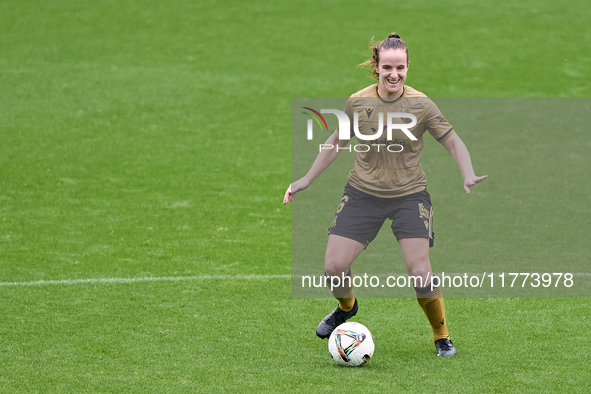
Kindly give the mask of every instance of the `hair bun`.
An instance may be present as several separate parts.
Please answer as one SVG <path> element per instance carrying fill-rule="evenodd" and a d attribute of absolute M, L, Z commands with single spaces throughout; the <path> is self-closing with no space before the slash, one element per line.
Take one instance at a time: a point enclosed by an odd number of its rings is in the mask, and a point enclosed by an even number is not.
<path fill-rule="evenodd" d="M 401 39 L 401 37 L 396 33 L 391 33 L 388 37 L 388 39 L 392 38 Z"/>

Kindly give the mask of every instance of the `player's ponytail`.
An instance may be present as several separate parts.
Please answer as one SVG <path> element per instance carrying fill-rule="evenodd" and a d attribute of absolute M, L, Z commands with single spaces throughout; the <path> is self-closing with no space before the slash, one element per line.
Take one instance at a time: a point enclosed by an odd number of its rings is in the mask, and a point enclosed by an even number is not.
<path fill-rule="evenodd" d="M 391 33 L 385 40 L 381 41 L 375 41 L 373 36 L 368 48 L 372 49 L 372 58 L 362 63 L 357 67 L 367 68 L 370 73 L 370 78 L 378 79 L 379 75 L 376 71 L 376 67 L 379 63 L 379 54 L 381 50 L 390 49 L 402 49 L 406 51 L 407 59 L 407 63 L 409 59 L 408 49 L 406 44 L 397 33 Z"/>

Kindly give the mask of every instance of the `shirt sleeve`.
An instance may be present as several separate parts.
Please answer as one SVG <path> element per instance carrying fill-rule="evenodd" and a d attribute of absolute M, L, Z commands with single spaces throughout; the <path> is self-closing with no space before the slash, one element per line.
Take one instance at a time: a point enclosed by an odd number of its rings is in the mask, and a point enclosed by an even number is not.
<path fill-rule="evenodd" d="M 450 137 L 455 133 L 452 126 L 445 118 L 439 109 L 434 102 L 429 99 L 429 108 L 426 121 L 426 126 L 428 131 L 439 143 L 443 143 Z"/>

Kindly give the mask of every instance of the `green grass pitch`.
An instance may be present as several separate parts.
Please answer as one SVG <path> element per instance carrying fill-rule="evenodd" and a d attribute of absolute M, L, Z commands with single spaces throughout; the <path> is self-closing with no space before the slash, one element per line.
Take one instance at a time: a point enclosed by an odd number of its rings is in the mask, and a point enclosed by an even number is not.
<path fill-rule="evenodd" d="M 0 7 L 0 393 L 236 392 L 588 392 L 591 319 L 588 299 L 453 298 L 446 301 L 449 329 L 460 354 L 450 359 L 437 359 L 426 319 L 414 299 L 362 299 L 357 318 L 375 333 L 376 353 L 368 365 L 356 370 L 337 367 L 314 332 L 317 322 L 335 305 L 332 299 L 299 299 L 290 297 L 290 208 L 280 204 L 290 178 L 290 105 L 292 97 L 344 97 L 372 83 L 356 66 L 369 56 L 366 46 L 373 35 L 379 40 L 396 30 L 409 45 L 411 63 L 407 83 L 433 97 L 591 97 L 590 8 L 585 1 L 470 2 L 461 0 L 395 3 L 383 1 L 145 1 L 1 1 Z M 475 170 L 492 176 L 464 199 L 459 171 L 441 149 L 432 143 L 423 161 L 427 176 L 438 174 L 432 194 L 441 204 L 439 220 L 449 226 L 443 248 L 433 251 L 434 265 L 447 265 L 457 258 L 500 256 L 505 263 L 513 254 L 569 260 L 588 260 L 589 172 L 589 133 L 569 134 L 569 119 L 559 122 L 564 131 L 548 138 L 529 127 L 497 157 L 478 135 L 457 129 L 472 151 Z M 478 207 L 483 196 L 496 207 L 523 205 L 528 225 L 544 237 L 510 239 L 502 229 L 511 229 L 511 219 L 497 209 Z M 548 169 L 523 166 L 533 154 L 548 156 Z M 462 203 L 479 212 L 474 222 L 462 215 Z M 401 264 L 397 245 L 393 245 L 392 264 Z M 519 153 L 513 144 L 530 144 L 531 150 Z M 556 205 L 566 217 L 551 215 Z"/>

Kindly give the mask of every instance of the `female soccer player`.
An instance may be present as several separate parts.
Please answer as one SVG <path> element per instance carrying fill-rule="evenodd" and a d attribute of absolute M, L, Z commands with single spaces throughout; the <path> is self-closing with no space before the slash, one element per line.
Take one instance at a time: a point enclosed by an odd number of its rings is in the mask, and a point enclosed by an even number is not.
<path fill-rule="evenodd" d="M 443 300 L 439 286 L 431 288 L 432 271 L 429 257 L 429 248 L 433 242 L 431 201 L 426 189 L 426 178 L 419 163 L 423 145 L 423 134 L 426 130 L 452 154 L 462 174 L 466 193 L 470 194 L 470 188 L 488 177 L 475 175 L 467 148 L 433 102 L 422 93 L 405 84 L 409 64 L 407 44 L 395 33 L 391 33 L 388 38 L 378 43 L 372 43 L 373 57 L 360 65 L 371 68 L 377 83 L 355 93 L 348 99 L 345 110 L 353 125 L 354 111 L 358 117 L 358 130 L 350 130 L 350 137 L 354 132 L 366 135 L 367 149 L 359 149 L 355 156 L 354 167 L 349 174 L 342 199 L 330 229 L 325 257 L 326 277 L 351 278 L 350 267 L 356 258 L 376 236 L 386 218 L 392 219 L 392 230 L 400 245 L 404 262 L 408 275 L 421 280 L 414 282 L 417 298 L 432 327 L 437 356 L 452 356 L 457 353 L 448 333 Z M 354 295 L 350 280 L 345 280 L 332 290 L 339 303 L 336 309 L 324 318 L 317 327 L 316 333 L 321 338 L 327 338 L 336 327 L 357 313 L 358 302 Z M 336 158 L 351 139 L 340 139 L 338 130 L 328 138 L 325 146 L 337 146 L 342 149 L 322 149 L 306 176 L 290 184 L 284 199 L 284 204 L 290 202 L 295 194 L 307 188 Z M 399 115 L 406 113 L 414 115 L 416 123 L 404 133 L 402 128 L 386 134 L 384 125 L 388 122 L 383 116 L 389 113 L 397 113 L 403 123 L 412 123 L 413 119 Z M 378 133 L 384 126 L 384 133 Z"/>

